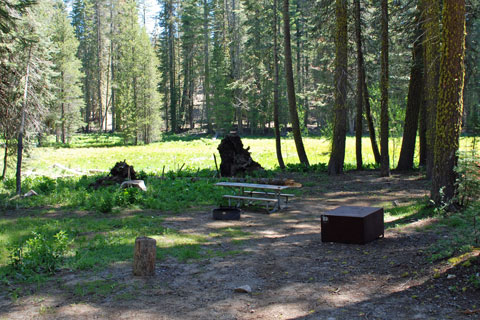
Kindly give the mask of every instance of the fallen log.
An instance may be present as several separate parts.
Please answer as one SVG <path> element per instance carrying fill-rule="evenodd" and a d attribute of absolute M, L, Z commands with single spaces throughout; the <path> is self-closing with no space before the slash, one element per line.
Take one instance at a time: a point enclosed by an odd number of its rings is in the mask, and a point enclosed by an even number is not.
<path fill-rule="evenodd" d="M 121 183 L 120 187 L 121 189 L 124 188 L 135 187 L 143 191 L 147 191 L 147 187 L 145 185 L 144 180 L 128 180 L 130 181 L 125 181 Z"/>
<path fill-rule="evenodd" d="M 66 167 L 57 163 L 56 163 L 51 167 L 56 168 L 58 168 L 67 172 L 77 175 L 84 175 L 87 173 Z"/>

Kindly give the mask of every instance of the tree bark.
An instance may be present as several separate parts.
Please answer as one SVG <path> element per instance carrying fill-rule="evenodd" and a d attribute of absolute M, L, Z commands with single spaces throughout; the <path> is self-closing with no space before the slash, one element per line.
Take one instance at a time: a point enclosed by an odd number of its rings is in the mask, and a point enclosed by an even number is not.
<path fill-rule="evenodd" d="M 422 91 L 424 92 L 421 105 L 420 104 L 419 117 L 418 129 L 419 133 L 419 166 L 426 166 L 427 150 L 427 144 L 426 140 L 427 130 L 427 115 L 425 97 L 425 86 Z M 425 78 L 425 72 L 424 75 Z"/>
<path fill-rule="evenodd" d="M 416 19 L 418 24 L 412 51 L 412 66 L 411 70 L 409 88 L 404 127 L 402 143 L 397 170 L 409 170 L 413 169 L 415 148 L 420 108 L 423 102 L 423 58 L 422 31 L 420 25 L 420 19 Z"/>
<path fill-rule="evenodd" d="M 9 140 L 7 139 L 5 139 L 4 157 L 3 162 L 3 166 L 2 175 L 0 180 L 4 180 L 6 176 L 7 167 L 8 163 L 8 146 Z"/>
<path fill-rule="evenodd" d="M 335 96 L 334 119 L 333 137 L 331 154 L 328 167 L 328 174 L 339 174 L 343 172 L 343 167 L 344 163 L 347 119 L 346 97 L 347 85 L 347 52 L 348 48 L 347 27 L 347 0 L 336 0 L 336 30 L 335 45 L 336 49 L 335 70 Z"/>
<path fill-rule="evenodd" d="M 291 46 L 290 29 L 289 6 L 289 0 L 283 0 L 283 15 L 285 58 L 285 68 L 287 88 L 287 92 L 290 115 L 292 123 L 292 129 L 295 143 L 300 162 L 308 167 L 309 165 L 308 159 L 304 147 L 301 135 L 298 113 L 297 110 L 293 75 Z"/>
<path fill-rule="evenodd" d="M 389 126 L 388 103 L 389 75 L 389 57 L 388 28 L 388 0 L 381 0 L 381 7 L 382 12 L 381 25 L 382 30 L 381 35 L 382 40 L 381 61 L 381 79 L 380 83 L 381 95 L 381 159 L 380 168 L 381 176 L 385 177 L 390 175 L 389 160 Z"/>
<path fill-rule="evenodd" d="M 103 117 L 103 111 L 102 90 L 102 74 L 103 70 L 102 65 L 102 46 L 101 27 L 102 29 L 101 20 L 101 14 L 99 6 L 100 1 L 97 0 L 95 3 L 96 16 L 97 20 L 97 71 L 98 75 L 97 84 L 97 88 L 99 115 L 99 130 L 102 131 Z"/>
<path fill-rule="evenodd" d="M 369 93 L 368 88 L 366 82 L 366 77 L 364 64 L 362 58 L 363 80 L 363 96 L 365 107 L 365 112 L 367 120 L 369 131 L 369 135 L 374 156 L 375 162 L 380 165 L 380 158 L 381 158 L 375 132 L 375 128 L 371 111 L 371 107 L 369 97 Z"/>
<path fill-rule="evenodd" d="M 110 65 L 111 71 L 111 119 L 112 117 L 111 122 L 112 122 L 111 127 L 111 132 L 114 133 L 116 129 L 116 119 L 115 114 L 116 110 L 115 105 L 115 86 L 114 88 L 115 80 L 115 70 L 114 68 L 115 64 L 114 62 L 115 60 L 114 43 L 113 38 L 110 44 L 110 45 L 111 56 L 110 54 L 111 61 L 110 59 L 110 61 L 111 67 Z M 110 29 L 112 36 L 112 38 L 115 33 L 114 16 L 114 12 L 113 14 L 114 8 L 113 1 L 112 1 L 110 9 L 110 18 L 111 20 Z"/>
<path fill-rule="evenodd" d="M 204 32 L 204 85 L 205 107 L 205 111 L 207 123 L 207 133 L 211 133 L 213 131 L 211 119 L 210 100 L 210 87 L 209 52 L 209 45 L 208 18 L 209 14 L 208 1 L 204 0 L 204 6 L 203 10 L 204 18 L 203 24 Z"/>
<path fill-rule="evenodd" d="M 61 90 L 62 101 L 61 106 L 61 138 L 62 144 L 65 144 L 66 142 L 66 130 L 65 125 L 66 121 L 65 116 L 65 104 L 64 100 L 63 102 L 65 93 L 64 90 L 64 85 L 65 81 L 64 78 L 64 74 L 62 70 L 61 75 L 62 79 Z"/>
<path fill-rule="evenodd" d="M 22 168 L 23 144 L 23 139 L 25 127 L 26 108 L 27 106 L 28 90 L 30 70 L 30 61 L 32 48 L 30 44 L 29 50 L 26 71 L 24 91 L 23 99 L 23 103 L 21 113 L 21 119 L 18 136 L 17 155 L 16 180 L 16 191 L 17 195 L 21 195 L 21 172 Z"/>
<path fill-rule="evenodd" d="M 169 0 L 166 5 L 168 6 L 167 13 L 168 11 L 168 46 L 169 68 L 169 75 L 170 97 L 170 109 L 171 127 L 171 131 L 176 134 L 178 130 L 177 115 L 177 106 L 176 108 L 177 100 L 176 94 L 175 71 L 175 55 L 174 36 L 173 13 L 173 4 L 172 0 Z"/>
<path fill-rule="evenodd" d="M 443 24 L 441 56 L 439 75 L 439 91 L 436 122 L 435 158 L 432 182 L 431 199 L 438 204 L 452 200 L 456 193 L 456 174 L 454 170 L 457 163 L 457 154 L 459 143 L 459 137 L 461 130 L 461 123 L 463 108 L 463 93 L 465 70 L 464 62 L 465 50 L 465 0 L 450 1 L 444 0 L 443 15 Z"/>
<path fill-rule="evenodd" d="M 435 139 L 436 121 L 436 111 L 438 96 L 439 70 L 440 28 L 440 10 L 438 1 L 432 1 L 422 0 L 425 11 L 424 25 L 425 33 L 425 92 L 426 114 L 426 154 L 427 178 L 431 180 L 435 155 L 434 152 Z"/>
<path fill-rule="evenodd" d="M 363 118 L 363 77 L 364 79 L 363 58 L 362 46 L 361 27 L 360 0 L 354 0 L 355 20 L 355 27 L 357 55 L 357 84 L 356 107 L 356 123 L 355 127 L 356 137 L 356 160 L 357 170 L 361 170 L 363 168 L 362 149 Z"/>
<path fill-rule="evenodd" d="M 151 276 L 155 275 L 156 246 L 156 240 L 151 238 L 145 237 L 138 237 L 135 241 L 134 257 L 133 266 L 133 274 L 136 276 Z"/>
<path fill-rule="evenodd" d="M 273 102 L 273 116 L 275 137 L 276 153 L 280 169 L 284 169 L 285 167 L 281 150 L 281 142 L 279 116 L 279 76 L 278 41 L 278 36 L 277 21 L 278 17 L 277 10 L 277 0 L 273 0 L 273 14 L 274 44 L 273 49 L 274 67 Z"/>

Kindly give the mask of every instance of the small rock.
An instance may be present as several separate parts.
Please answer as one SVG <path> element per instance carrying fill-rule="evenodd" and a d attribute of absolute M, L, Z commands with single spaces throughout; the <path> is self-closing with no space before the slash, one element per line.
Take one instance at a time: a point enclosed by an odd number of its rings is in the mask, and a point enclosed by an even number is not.
<path fill-rule="evenodd" d="M 448 274 L 447 277 L 447 279 L 452 279 L 456 278 L 456 275 L 452 274 Z"/>
<path fill-rule="evenodd" d="M 235 292 L 240 293 L 251 293 L 252 291 L 251 287 L 248 285 L 243 285 L 245 286 L 241 286 L 234 289 Z"/>
<path fill-rule="evenodd" d="M 397 207 L 399 206 L 399 201 L 398 200 L 394 200 L 393 203 L 394 206 Z"/>

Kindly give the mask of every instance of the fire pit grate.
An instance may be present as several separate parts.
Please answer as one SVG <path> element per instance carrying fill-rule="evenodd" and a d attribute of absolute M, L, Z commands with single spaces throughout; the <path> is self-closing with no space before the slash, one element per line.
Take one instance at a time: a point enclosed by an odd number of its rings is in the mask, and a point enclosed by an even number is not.
<path fill-rule="evenodd" d="M 214 220 L 239 220 L 241 215 L 241 210 L 238 208 L 234 207 L 230 207 L 226 206 L 228 207 L 222 207 L 216 208 L 212 210 L 212 215 Z"/>

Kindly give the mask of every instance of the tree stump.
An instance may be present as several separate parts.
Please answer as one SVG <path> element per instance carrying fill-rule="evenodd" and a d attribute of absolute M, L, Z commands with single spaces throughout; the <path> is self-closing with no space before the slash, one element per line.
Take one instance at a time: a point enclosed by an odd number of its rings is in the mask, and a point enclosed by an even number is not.
<path fill-rule="evenodd" d="M 221 142 L 218 148 L 221 158 L 220 170 L 223 177 L 231 177 L 240 174 L 248 173 L 257 170 L 261 170 L 263 169 L 260 164 L 254 161 L 251 156 L 249 151 L 249 147 L 245 149 L 240 137 L 237 135 L 227 135 Z"/>
<path fill-rule="evenodd" d="M 127 180 L 136 180 L 136 173 L 133 167 L 127 164 L 125 160 L 116 163 L 114 167 L 110 171 L 110 172 L 106 177 L 102 177 L 98 179 L 93 183 L 88 186 L 97 189 L 102 187 L 120 183 Z"/>
<path fill-rule="evenodd" d="M 133 267 L 133 274 L 136 276 L 153 276 L 155 273 L 156 247 L 156 240 L 148 237 L 137 237 L 135 241 L 135 245 Z"/>

